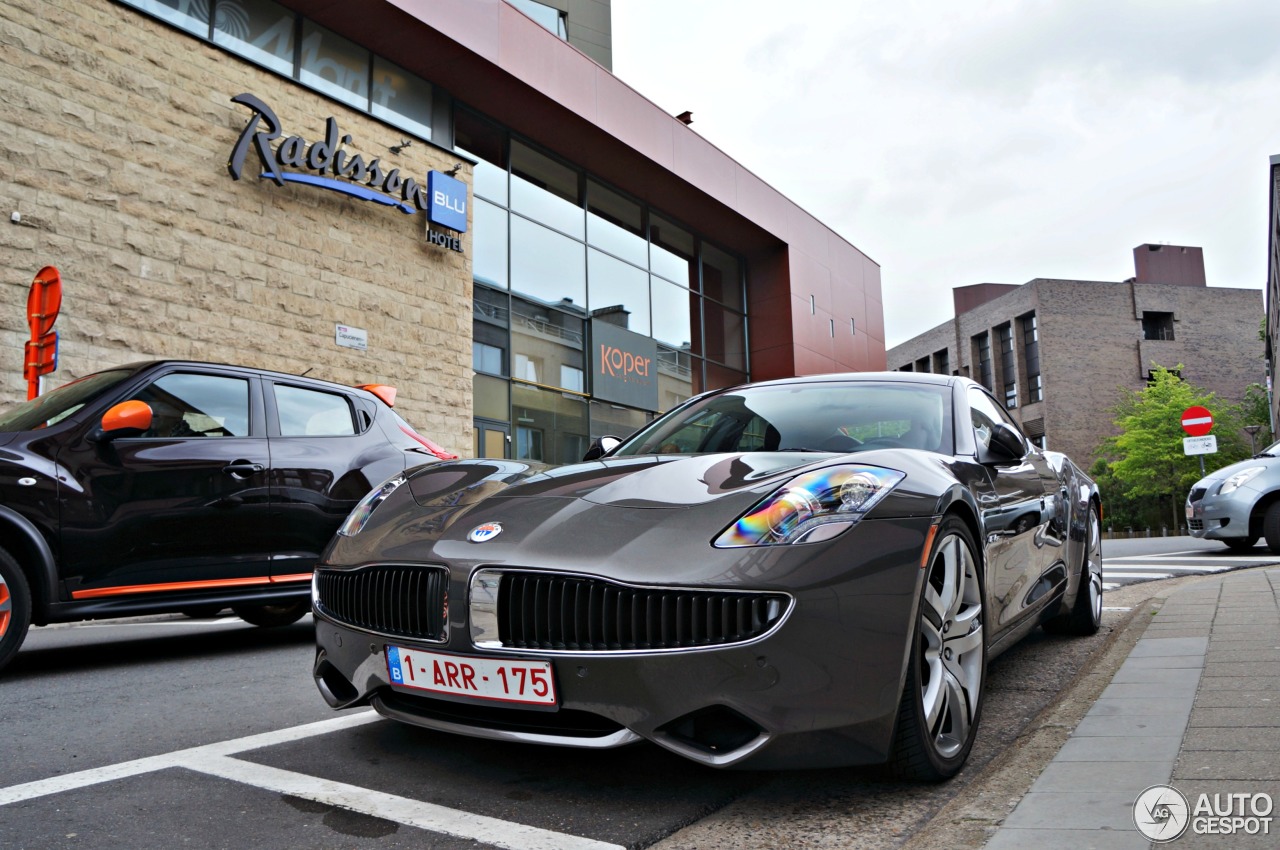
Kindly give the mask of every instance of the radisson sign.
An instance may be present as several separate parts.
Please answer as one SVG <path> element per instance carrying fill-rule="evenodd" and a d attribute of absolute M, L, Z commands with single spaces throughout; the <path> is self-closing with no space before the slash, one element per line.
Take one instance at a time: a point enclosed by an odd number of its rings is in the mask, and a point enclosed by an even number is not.
<path fill-rule="evenodd" d="M 233 146 L 227 165 L 230 176 L 237 181 L 242 175 L 251 148 L 262 165 L 261 179 L 269 179 L 282 186 L 290 182 L 310 185 L 395 208 L 408 215 L 425 210 L 430 222 L 459 233 L 466 232 L 466 184 L 443 173 L 433 171 L 428 174 L 429 186 L 423 186 L 413 178 L 402 175 L 400 168 L 386 168 L 378 157 L 368 160 L 359 153 L 352 154 L 344 148 L 352 142 L 352 135 L 340 133 L 336 117 L 327 118 L 324 138 L 310 143 L 298 135 L 283 136 L 282 124 L 272 109 L 254 94 L 242 93 L 230 99 L 250 109 L 252 114 Z M 433 242 L 460 251 L 462 246 L 456 237 L 440 234 Z"/>

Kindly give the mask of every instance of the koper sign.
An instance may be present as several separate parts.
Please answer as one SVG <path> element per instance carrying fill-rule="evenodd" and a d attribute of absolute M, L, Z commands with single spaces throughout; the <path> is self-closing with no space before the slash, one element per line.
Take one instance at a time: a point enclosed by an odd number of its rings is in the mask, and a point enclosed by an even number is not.
<path fill-rule="evenodd" d="M 652 410 L 658 409 L 657 350 L 655 339 L 635 333 L 603 320 L 593 319 L 591 323 L 591 359 L 593 376 L 592 393 L 596 399 Z"/>

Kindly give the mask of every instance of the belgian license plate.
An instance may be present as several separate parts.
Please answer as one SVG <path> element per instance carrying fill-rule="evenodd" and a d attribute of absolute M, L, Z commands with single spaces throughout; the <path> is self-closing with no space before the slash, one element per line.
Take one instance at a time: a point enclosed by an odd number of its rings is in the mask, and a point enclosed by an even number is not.
<path fill-rule="evenodd" d="M 387 645 L 386 650 L 389 675 L 394 685 L 441 694 L 491 701 L 548 706 L 558 705 L 551 663 L 547 661 L 451 655 Z"/>

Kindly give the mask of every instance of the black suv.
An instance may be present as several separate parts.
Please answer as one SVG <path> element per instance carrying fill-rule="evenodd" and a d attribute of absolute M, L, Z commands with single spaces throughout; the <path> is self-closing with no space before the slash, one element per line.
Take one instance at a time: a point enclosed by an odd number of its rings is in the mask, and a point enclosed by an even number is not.
<path fill-rule="evenodd" d="M 349 511 L 377 484 L 412 465 L 457 457 L 419 435 L 393 409 L 395 388 L 374 385 L 358 388 L 262 370 L 197 362 L 161 361 L 130 364 L 90 375 L 0 413 L 0 668 L 18 651 L 29 625 L 156 613 L 216 611 L 228 606 L 248 622 L 264 626 L 292 623 L 309 611 L 312 565 Z"/>

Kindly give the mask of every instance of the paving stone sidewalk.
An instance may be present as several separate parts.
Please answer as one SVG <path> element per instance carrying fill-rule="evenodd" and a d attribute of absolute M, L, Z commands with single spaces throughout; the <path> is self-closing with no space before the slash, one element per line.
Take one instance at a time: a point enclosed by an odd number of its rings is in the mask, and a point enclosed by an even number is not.
<path fill-rule="evenodd" d="M 1165 599 L 1131 653 L 1069 739 L 986 845 L 987 850 L 1074 850 L 1167 847 L 1176 850 L 1275 850 L 1280 847 L 1280 567 L 1224 575 L 1176 591 Z M 1134 820 L 1134 802 L 1146 788 L 1169 784 L 1187 799 L 1190 821 L 1182 836 L 1170 842 L 1153 843 L 1139 832 Z M 1204 833 L 1229 804 L 1254 835 L 1240 829 L 1229 835 Z M 1220 810 L 1196 818 L 1202 795 Z M 1262 824 L 1262 794 L 1270 796 L 1269 823 Z"/>

